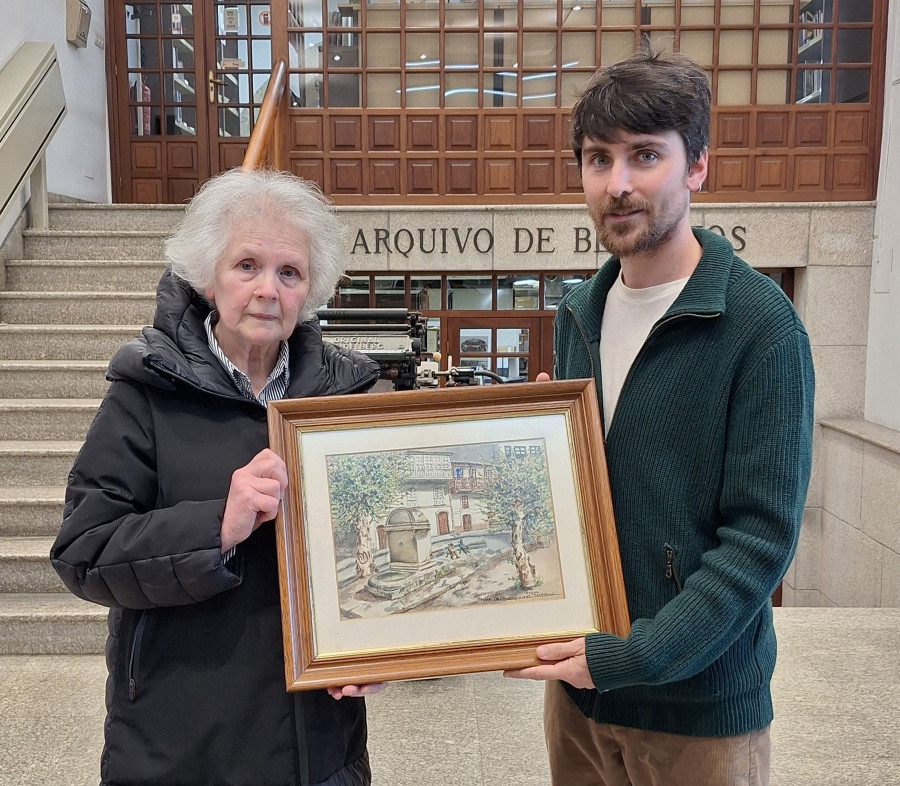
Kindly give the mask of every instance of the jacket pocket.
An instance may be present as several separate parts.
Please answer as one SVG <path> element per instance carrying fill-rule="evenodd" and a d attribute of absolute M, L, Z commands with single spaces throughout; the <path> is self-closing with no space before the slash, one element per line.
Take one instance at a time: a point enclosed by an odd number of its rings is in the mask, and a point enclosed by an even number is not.
<path fill-rule="evenodd" d="M 675 559 L 676 555 L 674 548 L 669 543 L 664 544 L 665 566 L 665 578 L 673 582 L 677 593 L 682 592 L 682 584 L 678 572 Z"/>
<path fill-rule="evenodd" d="M 142 640 L 149 613 L 146 609 L 139 612 L 132 635 L 127 662 L 128 695 L 130 701 L 134 702 L 137 696 L 138 680 L 140 672 L 140 660 Z"/>

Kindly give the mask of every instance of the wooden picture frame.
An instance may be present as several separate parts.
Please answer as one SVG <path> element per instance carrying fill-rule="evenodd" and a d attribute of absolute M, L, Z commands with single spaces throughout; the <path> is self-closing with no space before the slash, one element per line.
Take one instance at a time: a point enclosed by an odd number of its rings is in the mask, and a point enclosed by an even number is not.
<path fill-rule="evenodd" d="M 604 455 L 596 389 L 592 379 L 424 390 L 275 401 L 268 404 L 270 447 L 286 461 L 290 480 L 276 523 L 287 689 L 297 690 L 535 666 L 535 647 L 600 631 L 626 636 L 630 627 Z"/>

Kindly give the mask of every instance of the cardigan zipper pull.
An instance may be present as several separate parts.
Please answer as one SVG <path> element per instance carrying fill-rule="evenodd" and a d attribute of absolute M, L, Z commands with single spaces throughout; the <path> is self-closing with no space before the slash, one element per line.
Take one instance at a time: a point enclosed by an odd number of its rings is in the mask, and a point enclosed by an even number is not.
<path fill-rule="evenodd" d="M 670 545 L 666 544 L 665 547 L 665 574 L 666 578 L 674 581 L 676 588 L 679 593 L 682 591 L 682 585 L 675 566 L 674 559 L 675 555 L 674 550 Z"/>

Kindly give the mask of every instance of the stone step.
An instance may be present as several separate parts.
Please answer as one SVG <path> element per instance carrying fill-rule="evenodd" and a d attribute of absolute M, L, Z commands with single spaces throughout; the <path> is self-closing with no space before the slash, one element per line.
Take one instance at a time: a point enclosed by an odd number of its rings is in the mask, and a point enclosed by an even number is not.
<path fill-rule="evenodd" d="M 77 440 L 0 440 L 0 478 L 4 487 L 29 486 L 50 486 L 63 487 L 67 484 L 68 475 L 82 442 Z"/>
<path fill-rule="evenodd" d="M 165 268 L 166 263 L 162 261 L 138 260 L 10 260 L 6 262 L 6 290 L 11 291 L 39 291 L 52 292 L 59 291 L 80 292 L 99 291 L 122 292 L 141 292 L 154 291 Z"/>
<path fill-rule="evenodd" d="M 60 527 L 62 519 L 65 493 L 63 487 L 22 487 L 0 486 L 0 537 L 55 537 Z"/>
<path fill-rule="evenodd" d="M 0 361 L 0 399 L 8 399 L 24 397 L 35 398 L 66 398 L 79 399 L 92 398 L 99 399 L 105 395 L 108 385 L 105 375 L 108 365 L 108 361 L 16 361 Z"/>
<path fill-rule="evenodd" d="M 50 228 L 57 230 L 89 230 L 110 231 L 133 230 L 172 232 L 183 215 L 184 207 L 180 205 L 93 204 L 50 204 Z"/>
<path fill-rule="evenodd" d="M 107 608 L 81 600 L 70 593 L 20 593 L 16 594 L 0 594 L 0 655 L 89 654 L 103 654 L 107 633 Z"/>
<path fill-rule="evenodd" d="M 0 399 L 0 440 L 82 440 L 100 404 L 100 398 L 69 399 L 61 398 L 16 398 L 12 399 Z"/>
<path fill-rule="evenodd" d="M 104 260 L 117 259 L 140 260 L 164 260 L 164 240 L 170 232 L 68 230 L 62 231 L 29 229 L 23 231 L 25 254 L 27 259 L 50 260 Z"/>
<path fill-rule="evenodd" d="M 47 593 L 68 591 L 50 564 L 49 553 L 54 539 L 45 537 L 0 537 L 0 593 Z"/>
<path fill-rule="evenodd" d="M 0 360 L 109 360 L 118 348 L 141 333 L 142 325 L 50 325 L 30 324 L 0 325 Z"/>
<path fill-rule="evenodd" d="M 151 324 L 155 308 L 155 293 L 147 291 L 136 293 L 90 292 L 0 292 L 0 321 L 15 324 L 94 324 L 117 325 Z"/>

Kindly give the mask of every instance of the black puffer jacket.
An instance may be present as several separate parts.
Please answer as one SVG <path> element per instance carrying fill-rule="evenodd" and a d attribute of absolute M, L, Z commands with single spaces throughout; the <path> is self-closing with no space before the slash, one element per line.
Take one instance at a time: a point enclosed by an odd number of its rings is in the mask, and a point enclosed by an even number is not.
<path fill-rule="evenodd" d="M 209 307 L 184 284 L 167 272 L 159 284 L 154 325 L 115 354 L 108 372 L 111 385 L 70 474 L 62 527 L 51 552 L 51 562 L 70 590 L 85 599 L 110 606 L 105 741 L 101 768 L 102 784 L 294 786 L 305 783 L 353 786 L 369 783 L 364 700 L 334 700 L 324 691 L 287 694 L 285 685 L 274 526 L 264 523 L 223 565 L 219 532 L 231 475 L 268 444 L 265 408 L 242 397 L 209 349 L 203 324 Z M 289 340 L 291 375 L 288 397 L 320 396 L 367 390 L 378 377 L 377 363 L 323 342 L 317 324 L 300 324 Z"/>

